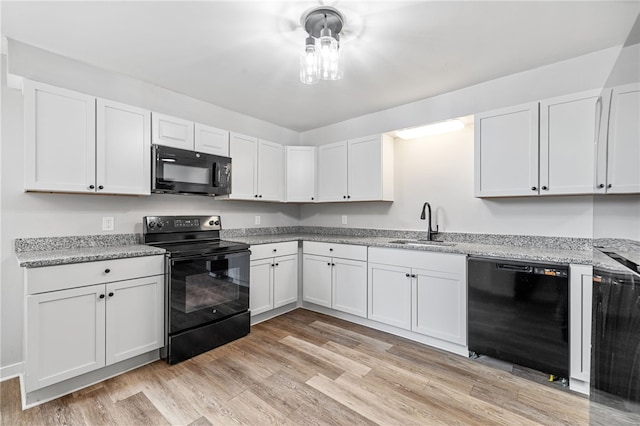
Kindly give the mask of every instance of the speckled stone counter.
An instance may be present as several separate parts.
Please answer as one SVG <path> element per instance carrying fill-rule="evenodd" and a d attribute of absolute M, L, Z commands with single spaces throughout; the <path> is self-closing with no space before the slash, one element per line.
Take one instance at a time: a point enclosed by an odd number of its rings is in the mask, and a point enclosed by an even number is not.
<path fill-rule="evenodd" d="M 297 228 L 287 227 L 278 233 L 276 228 L 271 228 L 268 234 L 259 234 L 260 228 L 252 230 L 223 230 L 222 239 L 245 243 L 252 245 L 290 241 L 311 241 L 348 244 L 425 251 L 464 254 L 469 255 L 556 263 L 593 264 L 592 239 L 483 234 L 441 233 L 435 238 L 451 245 L 435 246 L 398 244 L 391 242 L 400 239 L 425 239 L 426 232 L 343 228 L 302 227 Z"/>
<path fill-rule="evenodd" d="M 97 235 L 62 237 L 30 238 L 16 239 L 14 244 L 19 266 L 29 268 L 86 262 L 164 254 L 166 250 L 145 245 L 139 243 L 139 236 L 135 234 L 116 234 L 114 235 Z"/>

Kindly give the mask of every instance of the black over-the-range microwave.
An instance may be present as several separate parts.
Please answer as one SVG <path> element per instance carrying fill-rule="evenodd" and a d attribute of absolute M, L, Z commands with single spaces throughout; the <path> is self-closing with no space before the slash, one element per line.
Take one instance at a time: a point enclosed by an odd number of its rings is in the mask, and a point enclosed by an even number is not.
<path fill-rule="evenodd" d="M 152 193 L 159 193 L 190 194 L 213 196 L 227 195 L 231 193 L 231 158 L 205 153 L 180 149 L 159 145 L 152 145 Z"/>

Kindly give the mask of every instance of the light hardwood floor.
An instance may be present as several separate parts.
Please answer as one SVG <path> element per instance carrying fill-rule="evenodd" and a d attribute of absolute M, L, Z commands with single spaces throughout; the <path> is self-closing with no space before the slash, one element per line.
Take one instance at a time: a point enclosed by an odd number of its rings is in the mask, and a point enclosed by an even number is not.
<path fill-rule="evenodd" d="M 640 424 L 640 417 L 609 409 L 557 386 L 541 383 L 458 356 L 439 351 L 398 337 L 302 309 L 299 309 L 253 327 L 249 336 L 174 366 L 159 361 L 29 410 L 21 411 L 18 379 L 12 379 L 1 383 L 0 419 L 2 425 L 45 425 L 56 424 L 79 425 L 225 425 L 229 424 L 348 425 L 372 424 L 389 425 L 535 425 Z"/>

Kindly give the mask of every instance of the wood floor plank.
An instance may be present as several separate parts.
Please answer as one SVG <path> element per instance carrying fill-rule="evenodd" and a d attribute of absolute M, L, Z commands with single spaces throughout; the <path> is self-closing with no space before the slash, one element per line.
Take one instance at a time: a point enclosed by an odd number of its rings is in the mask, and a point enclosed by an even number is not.
<path fill-rule="evenodd" d="M 221 425 L 384 425 L 390 424 L 505 425 L 640 425 L 640 415 L 620 411 L 585 398 L 555 384 L 536 382 L 535 375 L 518 376 L 517 369 L 501 369 L 346 321 L 303 309 L 299 309 L 254 326 L 248 336 L 173 366 L 158 361 L 47 403 L 22 411 L 18 379 L 13 379 L 0 383 L 0 425 L 185 425 L 198 426 Z"/>

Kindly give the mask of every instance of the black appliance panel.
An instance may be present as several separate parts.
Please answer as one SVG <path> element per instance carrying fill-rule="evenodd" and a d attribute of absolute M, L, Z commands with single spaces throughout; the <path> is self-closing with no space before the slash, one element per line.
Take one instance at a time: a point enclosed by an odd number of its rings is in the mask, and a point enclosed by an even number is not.
<path fill-rule="evenodd" d="M 471 351 L 566 378 L 569 374 L 568 312 L 568 267 L 564 265 L 553 265 L 480 258 L 470 258 L 468 262 L 468 346 Z"/>
<path fill-rule="evenodd" d="M 152 193 L 177 193 L 215 196 L 220 195 L 227 195 L 231 193 L 231 158 L 211 154 L 185 150 L 159 145 L 152 145 L 152 168 Z"/>

